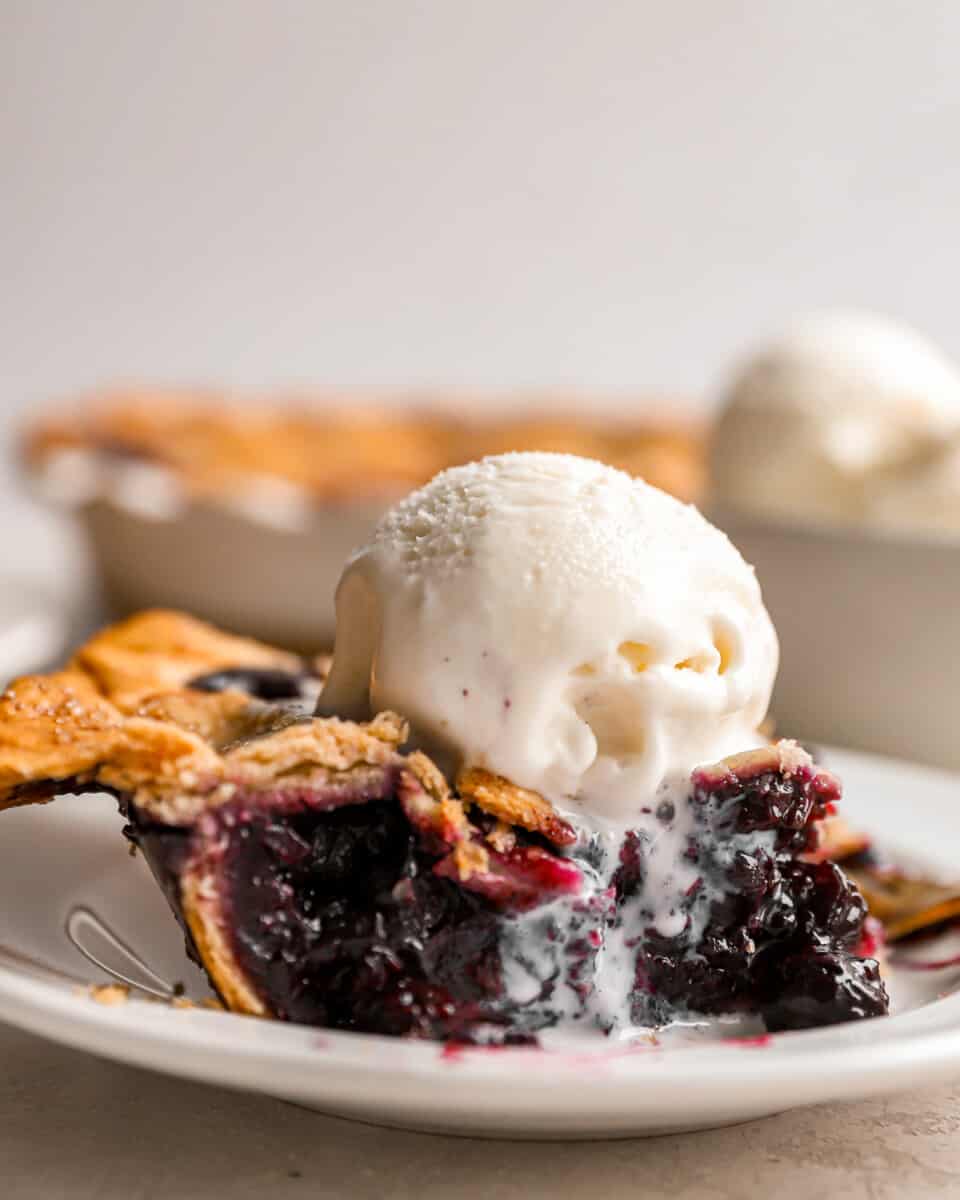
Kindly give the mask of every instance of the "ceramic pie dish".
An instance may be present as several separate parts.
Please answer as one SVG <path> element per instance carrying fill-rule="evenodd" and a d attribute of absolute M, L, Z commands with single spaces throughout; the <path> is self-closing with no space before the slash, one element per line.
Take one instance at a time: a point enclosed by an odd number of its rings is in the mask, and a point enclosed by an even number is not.
<path fill-rule="evenodd" d="M 502 402 L 478 400 L 470 409 L 494 414 L 473 420 L 456 417 L 451 407 L 429 402 L 404 409 L 385 409 L 365 400 L 293 405 L 272 403 L 232 406 L 226 398 L 208 395 L 137 393 L 101 397 L 33 422 L 23 441 L 23 462 L 38 493 L 47 500 L 78 515 L 109 607 L 121 613 L 156 604 L 186 610 L 238 631 L 303 651 L 327 649 L 333 640 L 333 593 L 346 555 L 366 539 L 389 504 L 445 467 L 504 450 L 542 449 L 575 452 L 619 466 L 688 501 L 699 495 L 703 468 L 703 431 L 665 406 L 637 405 L 640 416 L 604 417 L 572 403 L 539 404 L 539 412 L 524 418 Z M 253 586 L 251 565 L 270 588 Z"/>
<path fill-rule="evenodd" d="M 778 522 L 715 506 L 710 509 L 711 519 L 728 533 L 755 568 L 780 639 L 781 665 L 771 709 L 778 725 L 804 741 L 840 744 L 954 769 L 960 768 L 960 742 L 955 735 L 956 714 L 960 709 L 960 679 L 953 650 L 960 642 L 960 541 L 918 535 Z"/>

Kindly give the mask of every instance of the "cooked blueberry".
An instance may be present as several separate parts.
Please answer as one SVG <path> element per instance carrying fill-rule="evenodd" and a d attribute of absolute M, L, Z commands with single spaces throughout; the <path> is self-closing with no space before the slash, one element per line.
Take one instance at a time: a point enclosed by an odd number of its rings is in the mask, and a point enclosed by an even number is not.
<path fill-rule="evenodd" d="M 613 877 L 613 884 L 616 890 L 617 897 L 619 902 L 639 892 L 643 879 L 643 849 L 644 841 L 642 835 L 634 831 L 628 831 L 621 847 L 619 857 L 619 865 Z"/>
<path fill-rule="evenodd" d="M 797 918 L 796 907 L 792 896 L 782 884 L 777 884 L 752 915 L 747 923 L 747 927 L 751 935 L 756 938 L 782 939 L 793 933 L 797 926 Z"/>
<path fill-rule="evenodd" d="M 871 959 L 859 959 L 845 952 L 815 948 L 804 952 L 781 954 L 775 951 L 759 956 L 754 965 L 754 979 L 758 990 L 759 1008 L 770 1031 L 810 1028 L 885 1014 L 888 1007 L 888 999 L 877 963 Z"/>
<path fill-rule="evenodd" d="M 772 876 L 776 869 L 774 862 L 764 851 L 759 849 L 751 853 L 741 849 L 735 853 L 728 873 L 731 883 L 740 891 L 751 893 L 763 893 L 769 889 Z"/>
<path fill-rule="evenodd" d="M 243 691 L 260 700 L 268 701 L 303 698 L 310 677 L 304 672 L 297 673 L 275 668 L 238 667 L 224 669 L 199 676 L 190 681 L 188 686 L 193 689 L 209 692 L 218 692 L 230 689 Z"/>

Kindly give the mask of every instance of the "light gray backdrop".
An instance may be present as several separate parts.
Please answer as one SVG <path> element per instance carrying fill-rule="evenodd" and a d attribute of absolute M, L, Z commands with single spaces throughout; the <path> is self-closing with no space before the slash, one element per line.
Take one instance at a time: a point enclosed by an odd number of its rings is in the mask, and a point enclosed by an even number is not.
<path fill-rule="evenodd" d="M 960 350 L 955 317 L 960 186 L 960 4 L 953 0 L 635 0 L 623 3 L 545 0 L 357 0 L 191 0 L 3 0 L 0 4 L 0 243 L 3 398 L 12 405 L 118 376 L 259 383 L 286 381 L 702 388 L 739 344 L 799 308 L 834 300 L 875 305 L 907 316 Z"/>
<path fill-rule="evenodd" d="M 960 352 L 956 302 L 960 181 L 960 4 L 955 0 L 640 0 L 616 4 L 584 0 L 303 0 L 0 0 L 0 435 L 29 405 L 107 380 L 221 382 L 237 385 L 308 383 L 666 390 L 701 398 L 743 345 L 795 312 L 823 303 L 861 303 L 905 316 Z"/>

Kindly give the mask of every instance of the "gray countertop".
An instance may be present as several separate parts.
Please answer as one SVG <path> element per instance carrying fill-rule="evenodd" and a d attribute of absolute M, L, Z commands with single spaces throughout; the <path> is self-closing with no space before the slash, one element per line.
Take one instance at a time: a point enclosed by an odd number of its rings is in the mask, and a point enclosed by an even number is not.
<path fill-rule="evenodd" d="M 675 1200 L 721 1200 L 757 1197 L 845 1200 L 960 1196 L 960 1083 L 880 1100 L 797 1111 L 746 1125 L 702 1133 L 631 1141 L 565 1144 L 489 1142 L 402 1133 L 329 1118 L 282 1103 L 154 1075 L 62 1048 L 0 1025 L 0 1194 L 4 1200 L 220 1200 L 284 1200 L 307 1197 L 395 1200 L 597 1198 L 670 1196 Z"/>

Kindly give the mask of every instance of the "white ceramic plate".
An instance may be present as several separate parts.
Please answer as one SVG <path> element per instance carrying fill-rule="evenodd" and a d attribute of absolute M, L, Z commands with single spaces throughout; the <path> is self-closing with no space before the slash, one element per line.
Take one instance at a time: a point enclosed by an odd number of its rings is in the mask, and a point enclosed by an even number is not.
<path fill-rule="evenodd" d="M 737 1122 L 805 1104 L 850 1099 L 960 1075 L 960 972 L 901 972 L 892 978 L 896 1012 L 891 1018 L 763 1039 L 719 1041 L 694 1029 L 639 1046 L 575 1040 L 550 1049 L 448 1050 L 441 1046 L 286 1025 L 138 999 L 110 1008 L 93 1000 L 79 983 L 108 980 L 78 952 L 65 931 L 70 915 L 84 945 L 117 964 L 124 956 L 121 946 L 97 946 L 85 910 L 94 910 L 153 970 L 140 976 L 146 987 L 180 979 L 195 998 L 206 994 L 201 977 L 185 960 L 179 932 L 141 859 L 124 854 L 115 807 L 105 796 L 65 798 L 51 807 L 24 808 L 0 816 L 0 1018 L 89 1052 L 182 1076 L 273 1095 L 343 1116 L 398 1126 L 484 1136 L 582 1138 L 644 1135 Z M 897 842 L 907 855 L 960 875 L 955 816 L 959 778 L 929 769 L 836 751 L 827 760 L 846 779 L 848 816 L 883 842 Z"/>

